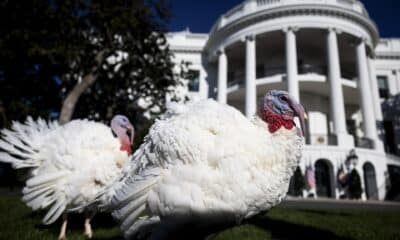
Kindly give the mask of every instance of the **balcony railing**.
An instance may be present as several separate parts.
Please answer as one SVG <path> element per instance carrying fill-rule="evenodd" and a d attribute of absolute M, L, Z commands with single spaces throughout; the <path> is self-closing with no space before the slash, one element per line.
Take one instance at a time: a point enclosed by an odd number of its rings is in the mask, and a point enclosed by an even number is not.
<path fill-rule="evenodd" d="M 369 16 L 365 8 L 361 2 L 353 0 L 248 0 L 233 8 L 221 17 L 217 22 L 211 29 L 211 34 L 226 25 L 241 17 L 249 15 L 256 12 L 280 6 L 284 6 L 297 5 L 301 4 L 303 5 L 320 4 L 324 4 L 332 6 L 338 7 L 356 12 L 369 18 Z"/>
<path fill-rule="evenodd" d="M 375 144 L 373 140 L 366 138 L 355 138 L 355 143 L 356 147 L 362 148 L 373 149 L 375 146 Z"/>
<path fill-rule="evenodd" d="M 299 64 L 298 67 L 298 73 L 301 74 L 309 74 L 313 73 L 321 75 L 326 75 L 327 73 L 327 66 L 323 65 L 307 64 Z M 280 66 L 276 66 L 265 68 L 264 72 L 262 73 L 258 73 L 257 79 L 258 78 L 269 77 L 274 76 L 280 74 L 286 74 L 286 68 L 285 64 Z"/>
<path fill-rule="evenodd" d="M 326 75 L 327 71 L 326 72 L 327 67 L 323 65 L 319 65 L 305 64 L 302 64 L 298 65 L 298 73 L 301 74 L 306 74 L 313 73 L 322 75 Z"/>
<path fill-rule="evenodd" d="M 337 140 L 336 135 L 326 134 L 306 134 L 306 143 L 309 145 L 333 145 L 331 146 L 337 145 Z"/>
<path fill-rule="evenodd" d="M 315 74 L 320 75 L 327 76 L 328 72 L 328 66 L 324 65 L 312 64 L 298 64 L 298 73 L 302 75 L 307 74 Z M 256 75 L 257 79 L 262 78 L 266 78 L 275 76 L 280 75 L 286 75 L 286 65 L 280 65 L 278 66 L 273 66 L 265 68 L 260 71 L 258 70 Z M 228 87 L 242 82 L 245 78 L 245 72 L 240 70 L 234 72 L 230 72 L 228 75 Z M 347 69 L 341 68 L 341 74 L 342 78 L 355 81 L 357 79 L 357 75 L 351 69 Z"/>

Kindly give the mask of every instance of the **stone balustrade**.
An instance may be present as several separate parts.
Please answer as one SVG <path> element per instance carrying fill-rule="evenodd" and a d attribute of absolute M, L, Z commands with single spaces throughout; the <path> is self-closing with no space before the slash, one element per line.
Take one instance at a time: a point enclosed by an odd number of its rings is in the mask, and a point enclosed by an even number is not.
<path fill-rule="evenodd" d="M 248 15 L 261 11 L 274 8 L 283 7 L 289 7 L 292 5 L 316 5 L 321 4 L 344 9 L 345 10 L 349 10 L 369 18 L 369 16 L 364 6 L 361 2 L 352 0 L 248 0 L 230 9 L 226 14 L 222 15 L 215 25 L 211 28 L 211 34 L 215 32 L 219 29 L 238 19 L 242 18 Z"/>

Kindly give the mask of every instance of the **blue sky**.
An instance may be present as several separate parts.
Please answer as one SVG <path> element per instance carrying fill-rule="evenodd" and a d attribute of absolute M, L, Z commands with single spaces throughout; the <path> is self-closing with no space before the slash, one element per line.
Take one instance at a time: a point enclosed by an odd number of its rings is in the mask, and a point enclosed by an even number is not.
<path fill-rule="evenodd" d="M 170 0 L 172 7 L 172 12 L 174 16 L 171 21 L 170 26 L 170 31 L 179 31 L 184 30 L 187 26 L 193 32 L 207 33 L 219 16 L 244 0 Z M 364 3 L 371 17 L 378 25 L 382 37 L 400 37 L 400 0 L 363 0 L 362 2 Z"/>

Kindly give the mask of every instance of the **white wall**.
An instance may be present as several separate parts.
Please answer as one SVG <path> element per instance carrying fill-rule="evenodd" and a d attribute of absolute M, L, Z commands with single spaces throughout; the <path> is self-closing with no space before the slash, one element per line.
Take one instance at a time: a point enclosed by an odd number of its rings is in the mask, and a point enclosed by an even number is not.
<path fill-rule="evenodd" d="M 209 86 L 206 80 L 207 78 L 207 72 L 204 66 L 203 67 L 202 52 L 205 44 L 209 36 L 205 34 L 196 34 L 192 33 L 188 30 L 184 31 L 175 33 L 171 33 L 167 35 L 167 40 L 173 53 L 173 61 L 176 65 L 175 71 L 179 70 L 178 66 L 183 62 L 190 62 L 189 69 L 199 71 L 199 79 L 200 79 L 198 92 L 189 92 L 187 86 L 187 81 L 185 81 L 185 86 L 181 87 L 176 90 L 180 95 L 188 95 L 192 100 L 203 99 L 208 97 Z"/>
<path fill-rule="evenodd" d="M 400 39 L 382 39 L 376 48 L 376 60 L 374 61 L 377 75 L 382 75 L 388 77 L 388 82 L 389 86 L 390 94 L 394 95 L 400 92 Z"/>

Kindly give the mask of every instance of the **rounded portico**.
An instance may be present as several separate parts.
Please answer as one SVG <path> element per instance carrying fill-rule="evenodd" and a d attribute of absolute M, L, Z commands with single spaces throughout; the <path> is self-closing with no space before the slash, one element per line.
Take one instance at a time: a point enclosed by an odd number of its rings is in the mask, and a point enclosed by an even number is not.
<path fill-rule="evenodd" d="M 319 160 L 324 159 L 331 167 L 327 177 L 330 181 L 328 197 L 340 198 L 339 189 L 335 180 L 340 168 L 346 160 L 352 148 L 362 164 L 353 167 L 363 176 L 363 163 L 368 161 L 369 176 L 361 179 L 363 189 L 368 188 L 370 192 L 362 194 L 364 199 L 374 196 L 383 199 L 385 192 L 384 186 L 386 166 L 383 146 L 380 136 L 379 122 L 383 120 L 373 60 L 375 48 L 379 40 L 379 34 L 376 26 L 369 16 L 362 3 L 356 0 L 247 0 L 220 17 L 211 30 L 202 56 L 209 70 L 208 82 L 216 100 L 236 107 L 249 117 L 253 117 L 257 110 L 257 103 L 269 89 L 285 89 L 305 106 L 309 116 L 306 134 L 306 146 L 300 167 L 303 171 L 310 166 L 321 168 Z M 376 178 L 376 187 L 371 187 L 372 177 Z M 321 194 L 324 189 L 316 189 L 315 195 Z M 371 169 L 376 169 L 375 176 Z"/>
<path fill-rule="evenodd" d="M 379 103 L 378 91 L 374 77 L 374 70 L 370 62 L 374 55 L 374 50 L 379 38 L 378 30 L 361 3 L 355 0 L 248 0 L 221 16 L 211 31 L 205 48 L 208 64 L 213 65 L 217 72 L 214 82 L 216 89 L 216 97 L 219 101 L 235 106 L 249 117 L 256 113 L 257 100 L 269 89 L 287 89 L 291 95 L 300 100 L 307 109 L 310 118 L 306 141 L 311 144 L 333 145 L 349 147 L 358 146 L 382 150 L 382 146 L 375 121 L 382 120 L 382 115 Z"/>
<path fill-rule="evenodd" d="M 359 177 L 364 199 L 384 199 L 389 175 L 394 176 L 393 166 L 400 166 L 400 160 L 387 154 L 385 150 L 392 154 L 399 141 L 391 137 L 396 125 L 383 116 L 380 103 L 391 94 L 398 93 L 400 84 L 399 70 L 400 62 L 400 39 L 380 39 L 376 26 L 359 0 L 246 0 L 223 15 L 216 21 L 209 34 L 192 33 L 188 30 L 169 34 L 168 40 L 175 55 L 174 60 L 178 64 L 183 60 L 191 62 L 190 69 L 194 74 L 193 85 L 198 87 L 188 87 L 188 92 L 202 98 L 211 97 L 235 107 L 249 117 L 254 116 L 257 111 L 258 102 L 268 90 L 275 89 L 287 90 L 304 105 L 309 117 L 305 131 L 306 144 L 299 166 L 303 174 L 314 188 L 306 189 L 304 196 L 340 198 L 345 197 L 348 173 Z M 386 142 L 383 148 L 382 139 Z"/>

